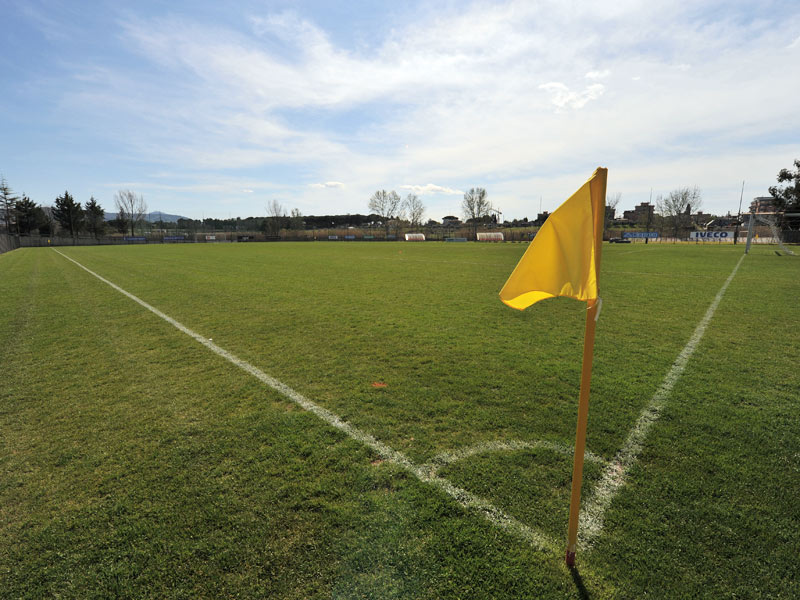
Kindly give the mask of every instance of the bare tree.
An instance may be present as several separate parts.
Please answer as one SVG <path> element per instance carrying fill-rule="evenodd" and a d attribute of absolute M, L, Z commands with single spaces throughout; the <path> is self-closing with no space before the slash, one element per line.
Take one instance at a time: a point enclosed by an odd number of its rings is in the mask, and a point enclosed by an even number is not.
<path fill-rule="evenodd" d="M 379 190 L 374 193 L 370 199 L 368 205 L 368 209 L 373 213 L 378 215 L 383 221 L 388 235 L 391 220 L 398 218 L 401 211 L 401 197 L 394 191 L 388 192 L 385 190 Z"/>
<path fill-rule="evenodd" d="M 616 213 L 616 209 L 621 199 L 621 193 L 617 192 L 616 194 L 612 195 L 607 195 L 606 199 L 605 218 L 605 229 L 608 230 L 615 217 Z"/>
<path fill-rule="evenodd" d="M 656 209 L 671 225 L 673 232 L 673 237 L 677 238 L 679 234 L 680 229 L 688 227 L 691 223 L 691 215 L 692 211 L 698 211 L 702 204 L 702 199 L 700 190 L 696 186 L 692 188 L 687 187 L 679 188 L 670 192 L 666 198 L 659 196 L 656 203 Z"/>
<path fill-rule="evenodd" d="M 478 223 L 490 214 L 492 206 L 488 199 L 486 189 L 479 187 L 477 188 L 472 188 L 464 194 L 462 205 L 463 216 L 468 223 L 472 223 L 474 232 L 477 233 Z"/>
<path fill-rule="evenodd" d="M 267 204 L 266 211 L 268 216 L 265 224 L 265 228 L 268 235 L 275 236 L 279 235 L 283 219 L 285 216 L 285 210 L 278 200 L 273 199 Z"/>
<path fill-rule="evenodd" d="M 291 217 L 290 215 L 289 225 L 290 229 L 296 230 L 300 230 L 304 228 L 304 223 L 301 211 L 294 207 L 291 211 Z"/>
<path fill-rule="evenodd" d="M 425 211 L 425 206 L 417 195 L 410 192 L 405 199 L 403 205 L 404 210 L 410 222 L 411 226 L 415 228 L 421 226 Z"/>
<path fill-rule="evenodd" d="M 147 211 L 147 205 L 142 196 L 135 193 L 129 190 L 120 190 L 116 193 L 114 198 L 119 220 L 127 224 L 130 229 L 131 236 L 134 236 L 136 227 L 143 221 Z"/>
<path fill-rule="evenodd" d="M 283 206 L 275 198 L 268 203 L 267 208 L 267 212 L 268 216 L 273 217 L 279 217 L 284 216 L 285 212 Z"/>

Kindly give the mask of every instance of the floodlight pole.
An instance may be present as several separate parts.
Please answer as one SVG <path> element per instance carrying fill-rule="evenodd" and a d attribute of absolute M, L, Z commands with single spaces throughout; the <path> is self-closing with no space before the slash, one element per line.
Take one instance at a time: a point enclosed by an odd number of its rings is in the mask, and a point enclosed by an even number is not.
<path fill-rule="evenodd" d="M 734 235 L 734 245 L 737 243 L 739 235 L 739 230 L 741 222 L 741 208 L 743 197 L 743 193 L 745 182 L 743 179 L 741 194 L 740 192 L 740 200 L 739 207 L 737 215 L 737 220 Z"/>
<path fill-rule="evenodd" d="M 748 225 L 746 246 L 745 250 L 745 254 L 748 254 L 750 249 L 751 241 L 753 233 L 755 216 L 751 211 Z"/>

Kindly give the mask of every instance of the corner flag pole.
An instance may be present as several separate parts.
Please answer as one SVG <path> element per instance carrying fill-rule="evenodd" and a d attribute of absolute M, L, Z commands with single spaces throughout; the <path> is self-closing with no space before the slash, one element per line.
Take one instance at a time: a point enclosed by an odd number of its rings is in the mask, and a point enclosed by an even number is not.
<path fill-rule="evenodd" d="M 598 285 L 605 214 L 607 168 L 598 167 L 588 181 L 555 210 L 544 223 L 499 293 L 500 299 L 513 309 L 522 310 L 542 300 L 563 296 L 587 302 L 587 311 L 572 487 L 566 561 L 569 566 L 574 565 L 577 548 L 577 534 L 583 466 L 586 443 L 590 382 L 596 322 L 602 305 Z"/>
<path fill-rule="evenodd" d="M 569 517 L 566 554 L 565 558 L 567 566 L 574 567 L 576 554 L 582 480 L 586 443 L 591 375 L 596 324 L 602 304 L 602 298 L 587 301 L 587 307 L 578 412 Z M 594 215 L 594 245 L 596 272 L 599 278 L 605 212 L 606 180 L 592 180 L 592 198 L 603 198 L 600 211 L 593 203 Z"/>
<path fill-rule="evenodd" d="M 566 556 L 566 562 L 569 567 L 574 565 L 577 548 L 577 539 L 582 479 L 586 441 L 586 432 L 588 420 L 589 396 L 596 321 L 598 314 L 598 300 L 592 300 L 587 309 L 581 379 L 574 457 L 568 531 L 568 538 Z"/>

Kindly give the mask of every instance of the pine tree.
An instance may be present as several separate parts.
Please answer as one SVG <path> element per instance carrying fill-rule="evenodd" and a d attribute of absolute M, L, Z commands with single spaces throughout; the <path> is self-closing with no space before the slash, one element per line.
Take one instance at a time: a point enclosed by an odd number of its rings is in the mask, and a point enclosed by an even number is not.
<path fill-rule="evenodd" d="M 11 226 L 12 216 L 14 212 L 15 206 L 19 198 L 14 196 L 13 192 L 7 183 L 5 177 L 0 176 L 0 209 L 5 225 L 6 232 L 10 234 L 11 232 Z"/>
<path fill-rule="evenodd" d="M 97 237 L 105 231 L 105 212 L 93 196 L 92 196 L 85 206 L 85 218 L 87 230 L 95 237 Z"/>
<path fill-rule="evenodd" d="M 78 233 L 84 225 L 84 212 L 80 204 L 75 202 L 73 197 L 66 190 L 64 195 L 56 198 L 53 210 L 53 217 L 59 224 L 63 228 L 69 231 L 72 238 L 76 237 Z"/>
<path fill-rule="evenodd" d="M 15 212 L 16 220 L 19 233 L 25 235 L 30 234 L 33 230 L 38 229 L 41 224 L 42 218 L 40 207 L 23 193 L 22 198 L 16 203 Z"/>

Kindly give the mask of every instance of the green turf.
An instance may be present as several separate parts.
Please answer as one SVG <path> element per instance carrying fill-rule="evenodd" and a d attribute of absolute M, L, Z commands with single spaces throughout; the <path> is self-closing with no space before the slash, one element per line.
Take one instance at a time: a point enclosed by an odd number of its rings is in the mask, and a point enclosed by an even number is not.
<path fill-rule="evenodd" d="M 564 569 L 562 556 L 532 548 L 328 426 L 49 249 L 22 249 L 0 256 L 1 365 L 0 418 L 0 597 L 197 597 L 346 598 L 783 597 L 800 595 L 796 575 L 800 444 L 797 324 L 800 260 L 757 246 L 743 263 L 623 490 L 613 503 L 595 547 L 579 555 L 580 576 Z M 482 442 L 509 440 L 573 443 L 585 305 L 566 299 L 543 302 L 524 312 L 512 311 L 497 300 L 498 291 L 526 246 L 520 244 L 284 243 L 61 248 L 64 253 L 421 464 L 444 452 Z M 742 253 L 742 246 L 637 245 L 604 247 L 602 285 L 604 304 L 598 327 L 588 441 L 590 451 L 611 460 Z M 441 475 L 560 541 L 566 529 L 571 459 L 539 448 L 477 455 L 444 468 Z M 601 467 L 587 464 L 585 490 L 590 493 Z"/>

